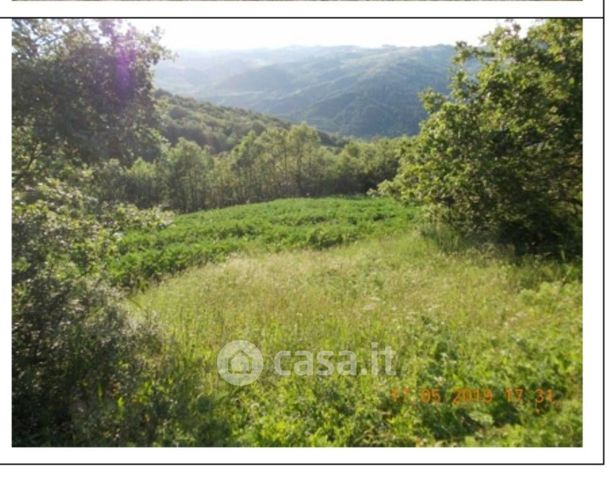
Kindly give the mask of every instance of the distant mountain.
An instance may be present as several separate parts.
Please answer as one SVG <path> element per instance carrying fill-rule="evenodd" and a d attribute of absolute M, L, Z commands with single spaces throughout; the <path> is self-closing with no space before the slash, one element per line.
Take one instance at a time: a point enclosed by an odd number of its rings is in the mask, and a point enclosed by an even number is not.
<path fill-rule="evenodd" d="M 439 45 L 430 47 L 400 47 L 386 46 L 373 49 L 347 46 L 333 47 L 291 47 L 279 49 L 258 49 L 246 51 L 227 51 L 207 52 L 179 51 L 177 59 L 160 63 L 156 70 L 156 86 L 176 94 L 186 95 L 219 104 L 247 109 L 273 115 L 291 122 L 306 122 L 326 131 L 361 137 L 392 136 L 417 133 L 419 123 L 425 116 L 418 94 L 428 87 L 444 93 L 448 90 L 449 71 L 454 51 L 453 46 Z"/>

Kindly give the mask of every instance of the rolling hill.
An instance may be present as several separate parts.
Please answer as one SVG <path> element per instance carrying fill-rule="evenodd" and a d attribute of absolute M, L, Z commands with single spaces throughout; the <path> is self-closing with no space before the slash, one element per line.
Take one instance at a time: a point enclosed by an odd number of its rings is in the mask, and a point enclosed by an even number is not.
<path fill-rule="evenodd" d="M 270 128 L 289 130 L 293 124 L 273 117 L 241 108 L 221 106 L 191 98 L 174 95 L 159 89 L 155 94 L 161 121 L 160 129 L 163 136 L 174 146 L 181 137 L 194 142 L 203 147 L 207 147 L 211 153 L 215 154 L 230 150 L 239 143 L 248 132 L 253 132 L 257 135 Z M 323 146 L 340 148 L 346 143 L 346 139 L 319 130 L 318 135 Z"/>
<path fill-rule="evenodd" d="M 451 62 L 454 52 L 453 46 L 440 45 L 429 47 L 398 47 L 364 48 L 348 46 L 332 47 L 291 47 L 280 49 L 259 49 L 246 51 L 180 52 L 174 61 L 164 61 L 156 68 L 156 85 L 175 94 L 191 96 L 201 100 L 265 113 L 292 122 L 304 121 L 325 131 L 360 137 L 393 136 L 417 133 L 419 122 L 426 116 L 419 101 L 419 93 L 428 88 L 443 92 L 447 90 Z"/>

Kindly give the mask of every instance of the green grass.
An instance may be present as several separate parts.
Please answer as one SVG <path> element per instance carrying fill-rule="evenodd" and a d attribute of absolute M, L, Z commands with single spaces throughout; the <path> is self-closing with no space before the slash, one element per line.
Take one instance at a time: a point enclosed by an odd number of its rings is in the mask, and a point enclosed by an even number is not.
<path fill-rule="evenodd" d="M 154 231 L 134 231 L 125 235 L 121 242 L 118 257 L 111 261 L 110 270 L 115 283 L 129 287 L 142 287 L 149 282 L 192 266 L 221 261 L 234 252 L 272 252 L 300 248 L 322 249 L 367 237 L 387 235 L 405 230 L 410 222 L 417 214 L 417 210 L 404 208 L 389 199 L 379 198 L 349 197 L 347 198 L 291 199 L 205 211 L 178 216 L 170 226 Z"/>
<path fill-rule="evenodd" d="M 401 208 L 386 199 L 284 200 L 179 217 L 173 226 L 156 234 L 128 234 L 129 246 L 161 251 L 195 243 L 205 253 L 213 242 L 233 244 L 219 262 L 195 267 L 131 297 L 127 304 L 133 313 L 158 325 L 165 337 L 153 362 L 164 374 L 144 389 L 139 412 L 156 414 L 156 394 L 170 395 L 174 403 L 164 411 L 171 416 L 157 423 L 148 441 L 156 445 L 288 446 L 580 446 L 582 441 L 581 329 L 582 308 L 580 267 L 530 258 L 518 260 L 492 247 L 469 248 L 443 232 L 422 230 L 415 211 Z M 273 356 L 279 351 L 354 351 L 360 368 L 368 367 L 373 343 L 393 349 L 395 375 L 279 376 L 273 370 Z M 255 383 L 240 388 L 220 379 L 216 367 L 217 352 L 227 343 L 239 339 L 250 340 L 264 355 L 264 371 Z M 494 400 L 451 403 L 456 388 L 492 389 Z M 508 402 L 504 388 L 523 388 L 524 402 Z M 443 401 L 423 403 L 419 396 L 426 396 L 438 391 Z M 538 390 L 551 390 L 555 399 L 538 402 Z M 313 241 L 316 233 L 332 233 L 331 242 Z M 288 368 L 302 359 L 295 354 L 285 361 Z"/>

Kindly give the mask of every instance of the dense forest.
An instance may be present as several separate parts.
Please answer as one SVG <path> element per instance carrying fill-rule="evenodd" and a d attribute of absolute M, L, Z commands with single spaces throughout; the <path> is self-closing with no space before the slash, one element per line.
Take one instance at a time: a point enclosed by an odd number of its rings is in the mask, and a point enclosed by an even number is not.
<path fill-rule="evenodd" d="M 163 136 L 173 145 L 181 138 L 197 143 L 201 147 L 207 147 L 212 154 L 230 150 L 238 144 L 248 134 L 252 132 L 256 135 L 260 135 L 267 129 L 290 130 L 291 124 L 273 117 L 238 108 L 225 107 L 185 97 L 178 96 L 159 89 L 155 94 L 160 112 L 160 130 Z M 338 136 L 331 135 L 323 131 L 316 132 L 323 145 L 329 147 L 342 147 L 348 141 Z"/>
<path fill-rule="evenodd" d="M 448 48 L 374 50 L 340 48 L 318 58 L 337 76 L 336 68 L 349 69 L 346 93 L 289 111 L 246 101 L 247 107 L 305 123 L 294 123 L 235 107 L 223 107 L 175 94 L 157 66 L 170 56 L 157 29 L 145 34 L 118 20 L 17 20 L 13 21 L 13 195 L 12 398 L 13 445 L 134 445 L 367 446 L 490 445 L 581 446 L 582 52 L 581 20 L 547 20 L 522 33 L 512 22 L 495 30 L 477 47 L 459 43 L 454 50 L 450 83 L 441 84 Z M 246 388 L 221 387 L 213 371 L 215 350 L 232 338 L 257 340 L 264 352 L 310 343 L 337 346 L 380 340 L 392 344 L 403 357 L 396 379 L 272 377 Z M 508 399 L 477 401 L 473 407 L 402 403 L 403 387 L 476 385 L 523 385 L 527 393 L 549 390 L 557 398 L 517 407 Z M 230 87 L 261 82 L 295 83 L 304 73 L 277 59 L 282 68 L 237 68 L 231 84 L 211 68 L 211 81 L 199 76 L 211 63 L 195 64 L 190 84 L 203 81 L 191 95 L 237 105 L 211 87 L 215 81 Z M 363 72 L 385 52 L 389 53 L 366 85 Z M 426 56 L 436 56 L 434 71 L 414 68 Z M 424 121 L 414 106 L 413 95 L 421 90 Z M 302 79 L 330 96 L 317 79 Z M 397 137 L 369 138 L 385 132 Z"/>

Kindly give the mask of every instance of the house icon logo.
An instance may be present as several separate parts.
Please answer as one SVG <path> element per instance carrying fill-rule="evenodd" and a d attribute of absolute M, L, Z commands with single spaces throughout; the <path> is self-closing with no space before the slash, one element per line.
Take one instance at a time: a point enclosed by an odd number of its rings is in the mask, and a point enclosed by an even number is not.
<path fill-rule="evenodd" d="M 253 383 L 260 375 L 263 369 L 263 361 L 262 354 L 256 346 L 248 341 L 244 340 L 236 340 L 225 345 L 218 354 L 217 361 L 218 372 L 222 379 L 233 385 L 242 386 Z"/>

